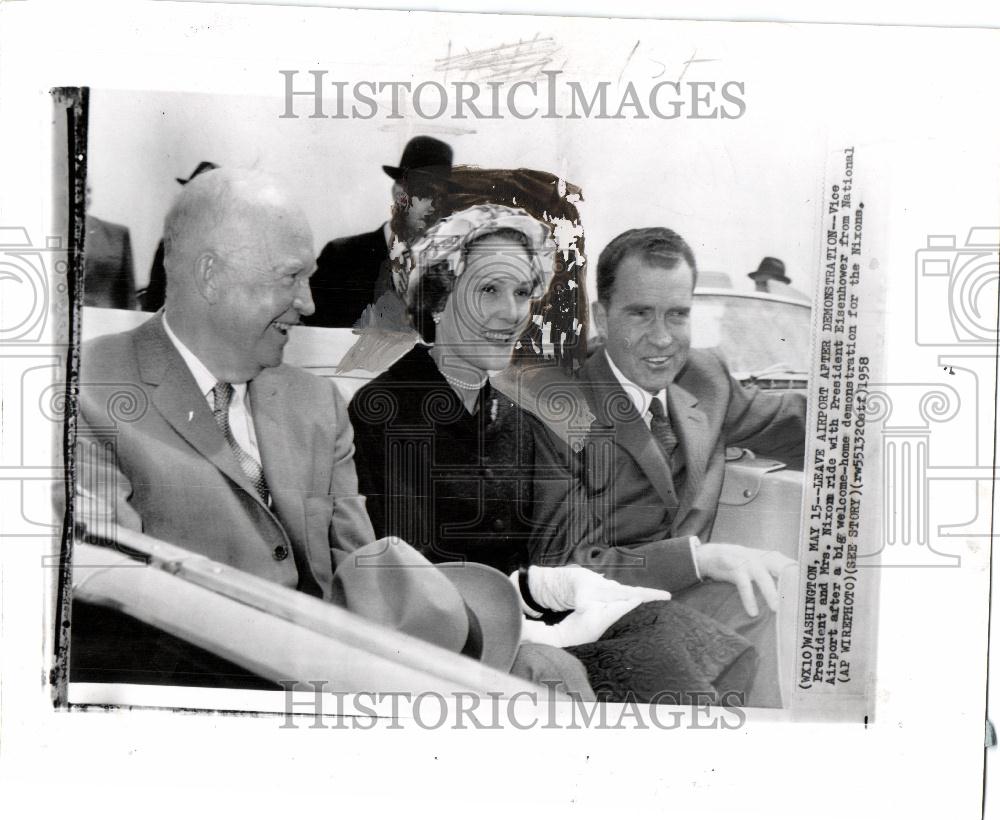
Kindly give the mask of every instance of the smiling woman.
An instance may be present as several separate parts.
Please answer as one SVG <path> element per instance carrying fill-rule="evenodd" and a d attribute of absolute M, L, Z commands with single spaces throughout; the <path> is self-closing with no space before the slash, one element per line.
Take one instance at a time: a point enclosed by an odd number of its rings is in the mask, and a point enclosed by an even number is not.
<path fill-rule="evenodd" d="M 754 649 L 740 636 L 683 605 L 665 604 L 668 592 L 618 584 L 580 566 L 537 566 L 542 555 L 569 555 L 564 546 L 574 535 L 567 524 L 565 505 L 554 505 L 548 488 L 573 481 L 564 444 L 536 418 L 491 384 L 490 375 L 508 365 L 552 274 L 550 229 L 519 209 L 483 204 L 457 213 L 437 224 L 412 251 L 417 264 L 407 284 L 407 310 L 424 341 L 356 394 L 349 407 L 354 432 L 359 486 L 378 537 L 394 535 L 406 540 L 433 563 L 468 562 L 487 564 L 509 574 L 520 590 L 525 614 L 546 618 L 524 621 L 524 640 L 568 648 L 585 665 L 591 685 L 601 698 L 690 702 L 696 692 L 745 692 L 753 671 Z"/>
<path fill-rule="evenodd" d="M 376 530 L 400 536 L 434 560 L 467 559 L 489 564 L 508 572 L 527 562 L 527 544 L 533 528 L 531 473 L 516 474 L 511 467 L 533 463 L 535 441 L 513 401 L 490 386 L 489 373 L 506 367 L 550 278 L 553 247 L 548 228 L 521 210 L 492 205 L 464 209 L 438 224 L 413 250 L 416 266 L 408 282 L 406 300 L 412 322 L 424 340 L 356 395 L 350 407 L 355 434 L 359 483 Z"/>

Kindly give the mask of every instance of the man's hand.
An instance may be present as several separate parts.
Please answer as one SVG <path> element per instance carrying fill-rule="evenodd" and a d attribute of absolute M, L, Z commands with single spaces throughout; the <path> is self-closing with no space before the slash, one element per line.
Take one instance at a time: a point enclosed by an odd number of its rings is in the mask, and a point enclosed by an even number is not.
<path fill-rule="evenodd" d="M 610 602 L 631 601 L 636 604 L 649 601 L 670 599 L 670 593 L 664 590 L 624 585 L 608 579 L 593 571 L 576 565 L 559 567 L 531 566 L 528 575 L 528 585 L 532 596 L 541 606 L 554 611 L 562 611 L 580 609 L 599 602 Z"/>
<path fill-rule="evenodd" d="M 764 551 L 734 544 L 709 542 L 700 545 L 695 552 L 700 573 L 704 577 L 731 583 L 736 586 L 747 613 L 754 618 L 759 614 L 753 588 L 755 583 L 772 611 L 777 611 L 779 602 L 775 580 L 789 566 L 796 566 L 796 562 L 775 551 Z"/>
<path fill-rule="evenodd" d="M 575 610 L 557 625 L 546 625 L 538 621 L 524 620 L 522 631 L 522 641 L 526 641 L 560 647 L 576 646 L 598 640 L 604 632 L 623 616 L 643 602 L 636 598 L 631 600 L 621 600 L 606 602 L 596 602 Z"/>

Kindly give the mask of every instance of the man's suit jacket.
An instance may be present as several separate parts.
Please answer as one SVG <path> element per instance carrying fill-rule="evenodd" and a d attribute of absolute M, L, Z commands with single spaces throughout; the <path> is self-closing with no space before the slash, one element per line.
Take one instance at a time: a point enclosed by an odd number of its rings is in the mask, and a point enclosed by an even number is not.
<path fill-rule="evenodd" d="M 85 265 L 84 302 L 85 306 L 126 309 L 135 309 L 136 303 L 133 264 L 129 231 L 127 227 L 105 221 L 88 214 L 86 218 L 86 234 L 84 243 Z"/>
<path fill-rule="evenodd" d="M 317 260 L 317 270 L 310 281 L 315 309 L 315 313 L 303 320 L 308 325 L 322 327 L 353 327 L 366 308 L 375 302 L 391 286 L 389 249 L 386 242 L 383 227 L 381 226 L 372 232 L 333 240 L 324 247 Z"/>
<path fill-rule="evenodd" d="M 81 516 L 94 522 L 100 516 L 286 586 L 329 598 L 335 563 L 347 553 L 375 539 L 362 497 L 358 493 L 352 432 L 343 400 L 332 383 L 287 365 L 265 369 L 248 385 L 254 426 L 273 506 L 268 509 L 238 464 L 192 374 L 165 333 L 161 313 L 130 332 L 95 339 L 83 346 L 80 391 L 78 483 L 83 493 Z"/>
<path fill-rule="evenodd" d="M 676 381 L 667 388 L 668 411 L 682 451 L 686 474 L 681 488 L 675 488 L 669 465 L 651 432 L 611 370 L 603 350 L 594 353 L 580 370 L 578 386 L 594 416 L 582 461 L 586 499 L 575 507 L 587 511 L 588 521 L 576 525 L 588 535 L 575 549 L 574 560 L 625 583 L 680 590 L 698 581 L 690 547 L 690 535 L 709 541 L 720 497 L 724 474 L 726 445 L 737 445 L 780 457 L 801 453 L 804 447 L 805 396 L 796 394 L 775 395 L 740 386 L 714 351 L 694 350 Z"/>

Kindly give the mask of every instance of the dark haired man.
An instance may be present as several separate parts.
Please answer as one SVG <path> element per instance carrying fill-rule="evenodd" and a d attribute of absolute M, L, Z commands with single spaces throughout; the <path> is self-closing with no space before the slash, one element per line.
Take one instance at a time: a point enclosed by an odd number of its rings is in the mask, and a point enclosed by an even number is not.
<path fill-rule="evenodd" d="M 778 553 L 709 541 L 723 484 L 726 445 L 737 445 L 779 456 L 800 455 L 804 447 L 805 399 L 797 394 L 774 395 L 740 386 L 714 351 L 690 349 L 691 306 L 697 271 L 693 252 L 683 238 L 665 227 L 629 230 L 613 240 L 599 256 L 594 319 L 606 342 L 581 368 L 579 386 L 593 415 L 586 473 L 591 510 L 601 509 L 589 539 L 575 551 L 574 560 L 621 582 L 671 590 L 675 599 L 711 615 L 746 636 L 757 646 L 762 664 L 748 702 L 753 705 L 780 705 L 772 613 L 779 605 L 776 579 L 795 563 Z"/>

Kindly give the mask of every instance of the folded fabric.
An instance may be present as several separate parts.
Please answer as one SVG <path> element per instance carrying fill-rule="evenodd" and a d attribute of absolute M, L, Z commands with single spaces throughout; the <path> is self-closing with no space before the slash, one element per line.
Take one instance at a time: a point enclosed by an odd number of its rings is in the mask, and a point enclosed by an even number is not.
<path fill-rule="evenodd" d="M 672 601 L 652 601 L 640 605 L 615 622 L 597 641 L 567 648 L 586 668 L 591 685 L 599 700 L 618 702 L 633 699 L 638 702 L 664 704 L 742 704 L 756 672 L 757 654 L 751 643 L 737 633 L 698 611 Z"/>

